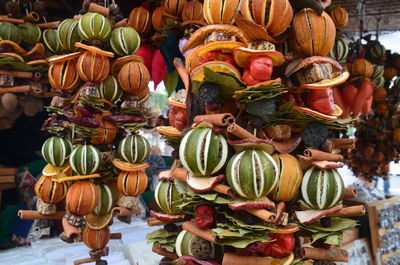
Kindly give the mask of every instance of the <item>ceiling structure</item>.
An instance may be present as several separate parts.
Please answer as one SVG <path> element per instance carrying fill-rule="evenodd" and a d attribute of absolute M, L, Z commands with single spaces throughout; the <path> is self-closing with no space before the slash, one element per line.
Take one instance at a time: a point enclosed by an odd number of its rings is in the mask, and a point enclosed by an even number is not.
<path fill-rule="evenodd" d="M 364 12 L 365 16 L 364 21 L 364 30 L 371 32 L 372 31 L 376 31 L 378 27 L 378 20 L 379 22 L 379 31 L 391 31 L 400 30 L 400 0 L 332 0 L 332 4 L 339 5 L 347 9 L 349 13 L 349 21 L 348 25 L 345 30 L 353 32 L 358 32 L 360 23 L 360 17 L 357 11 L 364 6 Z"/>

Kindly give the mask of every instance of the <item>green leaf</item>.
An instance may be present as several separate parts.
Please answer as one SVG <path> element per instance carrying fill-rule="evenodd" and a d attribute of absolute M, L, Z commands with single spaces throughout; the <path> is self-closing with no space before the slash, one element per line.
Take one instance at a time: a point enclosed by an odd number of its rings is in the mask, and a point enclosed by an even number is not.
<path fill-rule="evenodd" d="M 248 229 L 254 231 L 268 231 L 268 233 L 273 232 L 277 230 L 276 226 L 269 224 L 268 224 L 264 222 L 260 222 L 260 224 L 249 225 L 247 224 L 243 221 L 236 217 L 230 215 L 225 212 L 220 211 L 218 213 L 222 214 L 230 221 L 236 226 L 240 228 Z"/>
<path fill-rule="evenodd" d="M 246 89 L 237 91 L 235 93 L 236 99 L 241 103 L 250 103 L 255 101 L 259 101 L 265 99 L 272 98 L 277 96 L 288 92 L 283 84 L 279 82 L 273 82 L 275 83 L 264 84 L 256 86 L 248 87 Z"/>
<path fill-rule="evenodd" d="M 178 84 L 179 79 L 179 75 L 177 71 L 175 69 L 174 71 L 170 73 L 166 76 L 164 80 L 164 84 L 168 93 L 168 95 L 169 97 L 176 88 Z"/>
<path fill-rule="evenodd" d="M 179 231 L 175 232 L 169 232 L 166 230 L 162 228 L 160 229 L 159 229 L 147 234 L 146 237 L 146 239 L 150 240 L 151 239 L 160 238 L 164 238 L 173 236 L 177 236 L 179 233 Z"/>
<path fill-rule="evenodd" d="M 332 222 L 331 226 L 327 227 L 322 226 L 319 221 L 306 225 L 308 228 L 319 231 L 332 232 L 336 232 L 343 231 L 350 228 L 354 227 L 357 223 L 357 221 L 351 219 L 343 218 L 332 218 Z"/>
<path fill-rule="evenodd" d="M 245 229 L 239 228 L 229 224 L 218 224 L 218 227 L 213 229 L 213 233 L 217 238 L 218 244 L 223 245 L 227 245 L 239 248 L 243 248 L 252 243 L 259 241 L 263 242 L 267 242 L 271 241 L 266 232 L 258 232 L 250 231 Z"/>
<path fill-rule="evenodd" d="M 220 88 L 220 94 L 222 98 L 226 99 L 226 98 L 230 99 L 231 97 L 235 92 L 235 91 L 240 90 L 246 87 L 245 83 L 242 82 L 242 81 L 232 74 L 228 73 L 216 72 L 210 69 L 211 68 L 204 67 L 204 74 L 205 76 L 203 81 L 206 82 L 211 82 L 217 84 Z"/>

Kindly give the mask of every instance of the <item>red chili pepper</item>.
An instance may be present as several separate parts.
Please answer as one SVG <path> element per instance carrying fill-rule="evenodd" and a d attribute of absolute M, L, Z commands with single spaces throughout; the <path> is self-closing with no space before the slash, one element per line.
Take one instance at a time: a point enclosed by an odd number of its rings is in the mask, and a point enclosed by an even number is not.
<path fill-rule="evenodd" d="M 258 56 L 256 57 L 252 57 L 249 61 L 243 74 L 242 79 L 247 85 L 254 85 L 271 79 L 273 71 L 273 63 L 271 58 L 266 56 Z"/>
<path fill-rule="evenodd" d="M 266 56 L 257 56 L 259 57 L 252 58 L 250 59 L 249 64 L 249 69 L 252 76 L 256 79 L 264 81 L 270 80 L 272 76 L 273 70 L 273 62 L 271 58 Z"/>
<path fill-rule="evenodd" d="M 342 93 L 340 89 L 337 87 L 333 87 L 332 89 L 333 93 L 334 103 L 339 106 L 342 110 L 344 110 L 346 105 L 345 105 L 344 101 L 342 97 Z"/>
<path fill-rule="evenodd" d="M 373 96 L 374 88 L 374 83 L 368 80 L 364 80 L 366 81 L 363 81 L 358 89 L 358 92 L 355 97 L 352 105 L 353 117 L 357 117 L 362 110 L 363 107 L 370 97 Z"/>
<path fill-rule="evenodd" d="M 324 114 L 331 115 L 333 114 L 335 109 L 332 88 L 328 88 L 324 89 L 320 89 L 310 90 L 308 97 L 308 103 L 311 108 L 315 110 Z"/>
<path fill-rule="evenodd" d="M 293 234 L 282 234 L 272 233 L 268 235 L 273 239 L 275 239 L 275 241 L 267 243 L 264 243 L 262 253 L 267 256 L 271 256 L 277 258 L 281 258 L 288 255 L 289 254 L 293 251 L 295 243 L 295 240 Z"/>
<path fill-rule="evenodd" d="M 90 117 L 79 117 L 72 114 L 66 111 L 63 112 L 64 115 L 70 122 L 75 124 L 81 126 L 92 128 L 98 128 L 100 125 L 98 121 L 94 118 Z"/>
<path fill-rule="evenodd" d="M 201 65 L 207 62 L 212 61 L 221 61 L 226 62 L 232 65 L 235 65 L 235 62 L 232 55 L 230 54 L 224 53 L 220 51 L 212 51 L 205 53 L 198 62 L 198 65 Z"/>
<path fill-rule="evenodd" d="M 373 100 L 373 96 L 371 96 L 364 105 L 362 109 L 363 114 L 368 118 L 368 115 L 371 110 Z"/>
<path fill-rule="evenodd" d="M 356 96 L 358 92 L 358 90 L 354 84 L 352 83 L 346 83 L 343 88 L 342 95 L 342 97 L 347 106 L 352 106 L 354 99 Z"/>

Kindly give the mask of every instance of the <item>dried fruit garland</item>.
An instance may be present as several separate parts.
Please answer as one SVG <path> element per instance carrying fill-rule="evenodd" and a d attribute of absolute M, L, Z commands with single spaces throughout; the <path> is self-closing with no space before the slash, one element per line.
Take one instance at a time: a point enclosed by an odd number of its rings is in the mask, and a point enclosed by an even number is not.
<path fill-rule="evenodd" d="M 392 54 L 388 51 L 377 40 L 370 41 L 360 49 L 360 55 L 365 54 L 365 58 L 355 60 L 352 65 L 353 75 L 361 74 L 364 78 L 369 77 L 373 80 L 375 88 L 372 92 L 373 101 L 369 101 L 370 107 L 364 113 L 355 125 L 357 139 L 356 148 L 350 152 L 345 153 L 347 162 L 350 167 L 356 176 L 366 178 L 371 180 L 376 177 L 389 178 L 388 174 L 390 170 L 389 164 L 390 162 L 399 160 L 399 130 L 398 115 L 400 80 L 397 76 L 399 65 L 395 65 L 400 55 Z M 351 83 L 344 88 L 352 88 Z M 352 55 L 349 60 L 353 59 Z M 356 98 L 357 101 L 362 99 Z"/>
<path fill-rule="evenodd" d="M 43 109 L 43 104 L 42 97 L 49 97 L 48 88 L 45 84 L 45 74 L 49 65 L 45 59 L 45 47 L 40 41 L 42 34 L 41 28 L 49 27 L 48 23 L 37 23 L 41 17 L 36 12 L 32 12 L 21 19 L 17 18 L 14 13 L 7 16 L 0 16 L 0 49 L 1 53 L 0 58 L 0 66 L 1 70 L 0 77 L 0 108 L 1 130 L 8 129 L 12 126 L 15 120 L 23 113 L 28 116 L 33 116 Z"/>
<path fill-rule="evenodd" d="M 97 265 L 107 263 L 100 257 L 108 255 L 108 240 L 121 236 L 110 233 L 109 226 L 116 215 L 121 221 L 130 222 L 130 216 L 138 211 L 138 201 L 136 197 L 146 190 L 148 181 L 146 174 L 142 170 L 149 166 L 144 162 L 150 153 L 150 146 L 146 139 L 139 134 L 139 130 L 147 121 L 147 111 L 143 104 L 148 100 L 150 75 L 141 57 L 134 55 L 138 50 L 141 42 L 139 35 L 134 28 L 117 25 L 107 16 L 111 10 L 91 3 L 89 7 L 89 11 L 72 19 L 66 19 L 53 31 L 47 31 L 45 42 L 49 49 L 60 54 L 49 58 L 50 67 L 48 73 L 50 83 L 55 90 L 61 91 L 60 96 L 54 96 L 48 109 L 52 116 L 46 121 L 42 128 L 54 136 L 47 139 L 42 148 L 42 154 L 48 164 L 43 170 L 43 175 L 34 189 L 39 199 L 36 212 L 21 212 L 22 218 L 62 219 L 63 229 L 60 238 L 69 243 L 82 241 L 91 249 L 89 259 L 75 261 L 76 265 L 95 261 Z M 56 211 L 56 204 L 65 199 L 65 211 Z M 92 12 L 98 9 L 103 14 Z"/>
<path fill-rule="evenodd" d="M 343 199 L 356 196 L 353 190 L 345 188 L 337 168 L 342 167 L 343 156 L 338 153 L 340 149 L 354 148 L 354 140 L 334 138 L 346 129 L 351 119 L 340 119 L 343 110 L 335 100 L 332 88 L 345 82 L 350 75 L 338 62 L 326 55 L 337 53 L 343 43 L 336 40 L 336 50 L 332 50 L 335 44 L 335 26 L 342 27 L 345 23 L 342 10 L 336 11 L 334 21 L 327 13 L 309 8 L 293 9 L 288 0 L 263 1 L 215 1 L 210 0 L 203 3 L 203 16 L 208 25 L 198 28 L 198 23 L 180 39 L 186 63 L 176 59 L 174 64 L 186 87 L 167 100 L 172 106 L 169 117 L 171 126 L 158 126 L 157 130 L 174 149 L 175 162 L 171 170 L 160 173 L 155 199 L 161 211 L 152 211 L 148 224 L 165 226 L 147 235 L 148 242 L 153 243 L 153 251 L 164 257 L 160 264 L 231 264 L 306 264 L 310 262 L 348 262 L 348 253 L 340 247 L 344 230 L 354 226 L 356 222 L 345 217 L 364 215 L 364 207 L 347 207 L 343 205 Z M 179 1 L 164 1 L 164 7 L 177 6 Z M 176 13 L 170 15 L 179 21 Z M 285 33 L 290 26 L 289 35 Z"/>

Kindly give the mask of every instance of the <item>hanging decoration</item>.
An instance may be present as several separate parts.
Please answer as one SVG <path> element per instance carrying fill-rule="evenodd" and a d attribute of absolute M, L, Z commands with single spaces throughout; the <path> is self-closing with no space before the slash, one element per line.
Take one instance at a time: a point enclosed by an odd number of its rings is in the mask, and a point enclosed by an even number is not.
<path fill-rule="evenodd" d="M 90 258 L 75 261 L 74 265 L 95 262 L 99 264 L 108 264 L 102 257 L 108 255 L 108 243 L 110 239 L 121 238 L 121 235 L 111 233 L 109 227 L 112 223 L 112 218 L 117 217 L 124 222 L 130 222 L 131 215 L 140 213 L 138 196 L 147 189 L 148 180 L 143 170 L 149 166 L 144 162 L 150 153 L 150 147 L 146 139 L 140 135 L 140 128 L 147 123 L 147 109 L 143 106 L 149 97 L 149 87 L 150 75 L 141 57 L 133 55 L 139 50 L 142 32 L 123 23 L 116 23 L 115 19 L 119 9 L 114 2 L 105 7 L 85 0 L 81 14 L 64 20 L 54 29 L 47 29 L 43 34 L 45 45 L 52 54 L 47 60 L 50 64 L 48 71 L 49 83 L 57 94 L 52 99 L 50 106 L 46 107 L 51 117 L 43 124 L 42 129 L 50 134 L 42 148 L 42 154 L 48 164 L 43 170 L 43 174 L 35 188 L 38 199 L 37 211 L 22 211 L 18 214 L 24 219 L 62 219 L 64 231 L 60 234 L 60 238 L 69 243 L 83 241 L 90 249 Z M 26 35 L 25 42 L 37 41 L 36 27 L 27 23 L 19 28 Z M 57 210 L 55 204 L 65 199 L 65 211 Z M 19 41 L 18 35 L 9 37 Z"/>
<path fill-rule="evenodd" d="M 185 60 L 177 57 L 173 62 L 184 86 L 169 97 L 169 126 L 159 126 L 157 131 L 174 150 L 171 154 L 175 159 L 172 169 L 159 173 L 159 182 L 155 192 L 155 200 L 160 210 L 150 212 L 149 225 L 163 225 L 163 227 L 147 235 L 148 242 L 153 244 L 153 251 L 163 257 L 161 264 L 311 264 L 330 264 L 348 261 L 348 254 L 341 246 L 343 231 L 357 224 L 346 217 L 364 215 L 365 209 L 361 206 L 343 206 L 343 199 L 356 197 L 353 189 L 346 189 L 337 169 L 344 165 L 340 150 L 354 149 L 355 139 L 339 139 L 352 120 L 342 103 L 336 100 L 334 92 L 347 82 L 350 74 L 345 65 L 349 48 L 342 34 L 336 35 L 337 27 L 345 26 L 347 10 L 329 11 L 334 18 L 324 11 L 325 5 L 315 4 L 313 8 L 296 5 L 294 10 L 288 0 L 276 0 L 271 2 L 243 1 L 203 1 L 203 14 L 208 26 L 196 21 L 190 28 L 183 27 L 185 33 L 179 44 Z M 357 71 L 372 75 L 370 66 L 363 61 L 354 67 Z"/>

